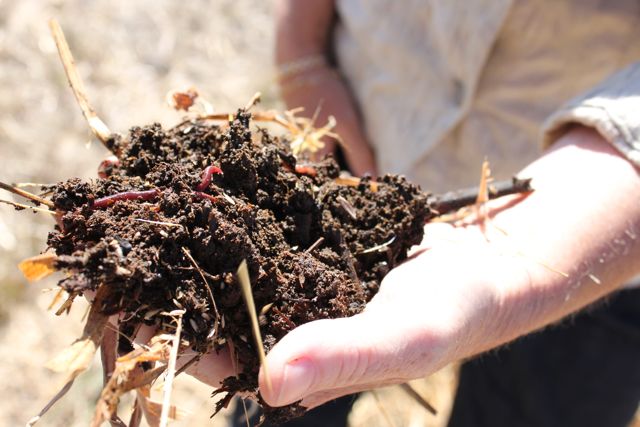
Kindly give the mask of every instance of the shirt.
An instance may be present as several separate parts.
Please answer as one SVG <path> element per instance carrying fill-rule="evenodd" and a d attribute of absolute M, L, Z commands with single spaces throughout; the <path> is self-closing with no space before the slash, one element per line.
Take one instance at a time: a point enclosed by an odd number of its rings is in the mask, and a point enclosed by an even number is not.
<path fill-rule="evenodd" d="M 633 0 L 403 0 L 336 0 L 340 19 L 333 37 L 338 64 L 360 107 L 367 136 L 375 152 L 380 171 L 403 174 L 429 191 L 439 192 L 476 185 L 479 180 L 482 159 L 489 158 L 495 179 L 508 178 L 541 154 L 544 144 L 550 144 L 561 135 L 567 124 L 576 122 L 595 127 L 617 148 L 640 166 L 640 66 L 634 63 L 640 56 L 640 2 Z"/>

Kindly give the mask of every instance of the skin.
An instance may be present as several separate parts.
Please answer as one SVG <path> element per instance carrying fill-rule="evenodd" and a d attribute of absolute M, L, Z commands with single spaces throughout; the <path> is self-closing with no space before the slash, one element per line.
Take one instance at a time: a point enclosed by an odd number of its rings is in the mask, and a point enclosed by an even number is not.
<path fill-rule="evenodd" d="M 338 118 L 334 131 L 341 136 L 344 152 L 348 166 L 353 174 L 359 176 L 367 174 L 377 175 L 373 151 L 366 140 L 360 124 L 361 120 L 353 98 L 345 82 L 330 65 L 319 65 L 281 81 L 282 97 L 289 108 L 303 107 L 305 115 L 310 116 L 320 107 L 316 124 L 323 125 L 327 122 L 329 115 Z M 329 37 L 334 16 L 334 0 L 315 0 L 311 2 L 289 1 L 276 1 L 276 44 L 275 59 L 278 66 L 303 58 L 319 54 L 325 56 L 330 42 Z M 324 138 L 325 148 L 319 152 L 319 156 L 335 152 L 336 141 L 330 138 Z M 298 78 L 311 79 L 312 83 L 299 86 L 293 81 Z"/>

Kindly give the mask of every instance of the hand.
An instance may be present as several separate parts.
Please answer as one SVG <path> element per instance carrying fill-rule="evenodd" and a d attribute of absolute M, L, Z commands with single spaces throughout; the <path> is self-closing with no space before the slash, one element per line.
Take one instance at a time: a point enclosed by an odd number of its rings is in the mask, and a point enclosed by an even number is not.
<path fill-rule="evenodd" d="M 374 154 L 366 139 L 356 105 L 347 86 L 338 73 L 321 61 L 311 63 L 290 73 L 279 75 L 283 99 L 289 108 L 303 107 L 305 116 L 310 117 L 320 108 L 316 124 L 317 128 L 326 124 L 329 116 L 334 116 L 338 122 L 334 131 L 341 137 L 343 151 L 350 170 L 354 175 L 359 176 L 366 174 L 377 175 Z M 276 31 L 275 62 L 282 68 L 302 60 L 311 58 L 322 59 L 330 43 L 335 15 L 335 0 L 318 0 L 311 2 L 303 2 L 295 0 L 278 0 L 275 5 Z M 335 153 L 336 141 L 330 138 L 325 138 L 326 147 L 318 154 L 322 155 Z"/>
<path fill-rule="evenodd" d="M 314 126 L 320 127 L 327 123 L 329 116 L 335 117 L 337 124 L 333 131 L 340 136 L 341 147 L 350 170 L 354 175 L 359 176 L 366 174 L 377 176 L 377 170 L 373 151 L 367 141 L 363 131 L 361 121 L 357 113 L 354 101 L 345 83 L 336 71 L 325 65 L 321 65 L 291 80 L 289 84 L 285 82 L 282 86 L 282 95 L 289 108 L 304 107 L 304 116 L 312 116 L 317 108 L 319 113 Z M 316 154 L 321 158 L 328 154 L 335 154 L 337 142 L 334 138 L 324 138 L 325 147 Z M 296 86 L 297 82 L 308 82 L 300 86 Z"/>
<path fill-rule="evenodd" d="M 526 268 L 518 258 L 504 253 L 486 240 L 478 225 L 458 228 L 445 224 L 435 224 L 425 227 L 426 238 L 422 245 L 423 253 L 391 271 L 382 282 L 381 288 L 362 314 L 350 318 L 318 321 L 300 326 L 285 336 L 267 356 L 267 364 L 273 388 L 267 390 L 263 370 L 260 379 L 262 396 L 271 406 L 282 406 L 303 398 L 302 406 L 313 407 L 339 396 L 425 376 L 453 361 L 476 353 L 498 326 L 499 294 L 494 284 L 510 280 L 527 281 Z"/>
<path fill-rule="evenodd" d="M 275 407 L 302 399 L 303 406 L 312 407 L 339 396 L 387 384 L 398 383 L 426 375 L 450 362 L 488 350 L 553 322 L 616 290 L 620 285 L 639 273 L 640 243 L 640 173 L 594 130 L 576 127 L 561 138 L 551 150 L 523 171 L 523 176 L 533 177 L 534 193 L 522 199 L 505 198 L 489 202 L 486 206 L 492 220 L 483 227 L 473 224 L 462 227 L 433 224 L 425 227 L 427 251 L 390 272 L 383 282 L 380 291 L 361 314 L 352 318 L 316 321 L 298 327 L 283 338 L 267 356 L 267 365 L 273 389 L 267 389 L 264 369 L 260 374 L 260 386 L 264 400 Z"/>

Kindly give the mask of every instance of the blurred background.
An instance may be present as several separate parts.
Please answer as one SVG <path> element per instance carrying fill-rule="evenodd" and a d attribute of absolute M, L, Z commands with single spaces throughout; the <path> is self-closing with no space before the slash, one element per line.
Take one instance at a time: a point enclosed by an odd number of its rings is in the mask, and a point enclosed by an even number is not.
<path fill-rule="evenodd" d="M 158 122 L 168 125 L 178 122 L 181 116 L 166 105 L 165 96 L 170 90 L 196 87 L 219 113 L 245 105 L 256 91 L 262 92 L 262 108 L 281 108 L 271 62 L 273 38 L 271 2 L 256 0 L 136 0 L 0 0 L 0 181 L 52 183 L 74 176 L 89 180 L 95 176 L 98 163 L 108 152 L 91 135 L 66 81 L 47 23 L 52 16 L 58 19 L 66 35 L 93 106 L 112 131 L 124 133 L 132 126 Z M 20 260 L 44 251 L 46 238 L 54 223 L 50 217 L 1 205 L 0 212 L 0 426 L 24 425 L 58 391 L 63 378 L 45 369 L 44 364 L 81 334 L 86 305 L 76 301 L 70 315 L 57 317 L 48 307 L 53 297 L 56 278 L 32 284 L 23 279 L 16 266 Z M 356 403 L 349 422 L 353 426 L 441 426 L 448 413 L 454 376 L 448 371 L 435 375 L 429 382 L 419 381 L 413 385 L 442 412 L 434 418 L 395 387 L 363 394 Z M 102 374 L 96 359 L 91 371 L 80 376 L 68 394 L 37 424 L 45 426 L 87 426 L 102 385 Z M 173 401 L 188 414 L 174 425 L 227 426 L 224 413 L 210 421 L 213 405 L 209 388 L 181 375 L 178 379 Z M 16 200 L 6 193 L 1 198 Z"/>

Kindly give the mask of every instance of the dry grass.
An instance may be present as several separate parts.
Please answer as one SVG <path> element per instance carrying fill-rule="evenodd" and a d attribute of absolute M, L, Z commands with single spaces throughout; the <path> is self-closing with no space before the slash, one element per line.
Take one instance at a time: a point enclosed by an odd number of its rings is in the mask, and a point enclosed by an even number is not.
<path fill-rule="evenodd" d="M 262 92 L 263 106 L 274 107 L 278 103 L 271 67 L 273 33 L 270 3 L 258 0 L 177 1 L 171 0 L 95 0 L 0 0 L 0 181 L 53 183 L 74 175 L 88 180 L 95 175 L 97 164 L 107 153 L 100 143 L 90 143 L 91 135 L 65 79 L 47 23 L 52 16 L 59 19 L 76 58 L 78 68 L 94 108 L 112 130 L 124 133 L 130 126 L 157 121 L 173 125 L 180 117 L 165 104 L 165 94 L 173 89 L 194 86 L 211 101 L 216 111 L 226 111 L 246 103 L 256 91 Z M 85 304 L 75 303 L 71 315 L 58 318 L 46 309 L 54 293 L 41 293 L 42 287 L 54 287 L 55 278 L 33 285 L 26 285 L 16 266 L 19 261 L 44 249 L 46 236 L 53 222 L 45 215 L 14 211 L 10 206 L 0 206 L 0 359 L 0 375 L 3 385 L 0 397 L 0 425 L 22 425 L 39 411 L 60 384 L 62 377 L 45 369 L 44 364 L 81 334 Z M 41 421 L 41 425 L 73 427 L 87 425 L 101 389 L 101 372 L 95 362 L 93 368 L 78 379 L 66 397 Z M 172 399 L 191 414 L 173 425 L 224 425 L 224 419 L 208 420 L 213 407 L 209 388 L 180 375 Z M 436 420 L 407 399 L 396 388 L 380 391 L 383 402 L 391 402 L 387 410 L 404 425 L 442 425 L 443 415 Z M 387 425 L 375 405 L 366 394 L 357 404 L 351 419 L 353 425 Z M 448 393 L 433 391 L 451 387 L 452 375 L 444 372 L 432 386 L 417 385 L 446 416 L 449 403 Z"/>

